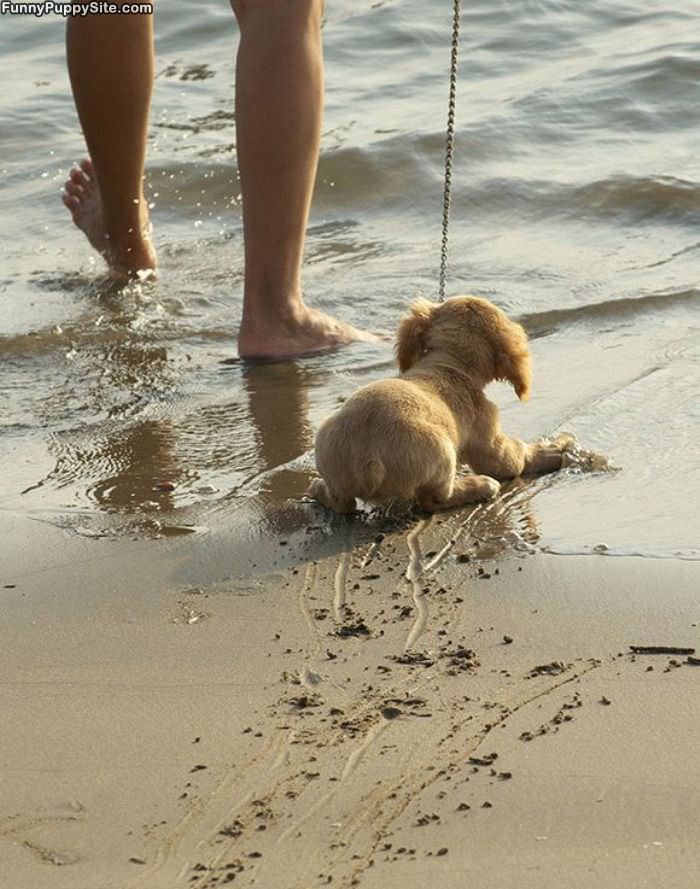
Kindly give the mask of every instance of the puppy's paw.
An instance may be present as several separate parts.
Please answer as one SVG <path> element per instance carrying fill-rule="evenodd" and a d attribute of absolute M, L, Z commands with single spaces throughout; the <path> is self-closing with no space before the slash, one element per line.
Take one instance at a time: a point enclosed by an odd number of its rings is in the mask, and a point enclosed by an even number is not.
<path fill-rule="evenodd" d="M 501 484 L 495 479 L 486 475 L 476 476 L 475 480 L 479 482 L 480 488 L 480 495 L 483 500 L 490 500 L 496 497 L 499 493 L 501 489 Z"/>
<path fill-rule="evenodd" d="M 330 506 L 330 499 L 328 489 L 325 481 L 321 478 L 316 478 L 311 481 L 306 495 L 316 500 L 325 506 Z"/>
<path fill-rule="evenodd" d="M 577 444 L 575 436 L 572 434 L 567 432 L 563 432 L 551 439 L 550 444 L 562 453 L 568 452 L 574 449 Z"/>
<path fill-rule="evenodd" d="M 307 496 L 315 499 L 325 507 L 333 510 L 338 513 L 343 514 L 352 513 L 355 509 L 356 505 L 356 501 L 354 497 L 345 497 L 334 492 L 329 487 L 325 480 L 321 478 L 317 478 L 312 480 L 307 491 Z"/>

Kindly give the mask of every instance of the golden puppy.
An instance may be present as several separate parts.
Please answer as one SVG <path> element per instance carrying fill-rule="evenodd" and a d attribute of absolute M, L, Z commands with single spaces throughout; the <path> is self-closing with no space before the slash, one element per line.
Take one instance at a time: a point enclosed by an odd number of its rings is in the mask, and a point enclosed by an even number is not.
<path fill-rule="evenodd" d="M 500 427 L 497 407 L 484 396 L 482 389 L 493 380 L 509 380 L 520 400 L 528 399 L 530 387 L 530 358 L 524 329 L 486 299 L 462 295 L 437 304 L 422 299 L 415 302 L 399 326 L 397 348 L 400 377 L 371 383 L 353 394 L 338 412 L 323 422 L 316 437 L 316 464 L 322 478 L 313 481 L 308 493 L 328 507 L 342 513 L 354 510 L 356 497 L 375 505 L 395 500 L 415 500 L 420 509 L 434 511 L 494 497 L 500 489 L 499 479 L 553 471 L 561 467 L 563 451 L 573 443 L 571 436 L 561 436 L 553 442 L 528 444 L 505 435 Z M 455 476 L 460 463 L 467 463 L 476 475 Z"/>

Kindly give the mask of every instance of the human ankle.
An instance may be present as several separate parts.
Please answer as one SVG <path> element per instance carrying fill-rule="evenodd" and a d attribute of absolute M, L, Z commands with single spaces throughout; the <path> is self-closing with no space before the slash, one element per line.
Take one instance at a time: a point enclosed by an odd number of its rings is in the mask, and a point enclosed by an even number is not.
<path fill-rule="evenodd" d="M 119 272 L 134 273 L 147 270 L 156 269 L 156 254 L 150 238 L 140 233 L 130 233 L 124 238 L 117 239 L 107 238 L 106 243 L 105 256 L 109 265 Z"/>
<path fill-rule="evenodd" d="M 250 330 L 260 329 L 293 330 L 301 324 L 309 311 L 305 305 L 300 295 L 281 298 L 277 297 L 253 298 L 245 295 L 241 326 Z"/>
<path fill-rule="evenodd" d="M 147 211 L 140 211 L 138 217 L 131 216 L 129 219 L 116 222 L 109 226 L 105 225 L 105 233 L 106 251 L 115 262 L 132 270 L 144 268 L 152 268 L 155 264 L 155 252 L 151 239 L 151 229 Z"/>

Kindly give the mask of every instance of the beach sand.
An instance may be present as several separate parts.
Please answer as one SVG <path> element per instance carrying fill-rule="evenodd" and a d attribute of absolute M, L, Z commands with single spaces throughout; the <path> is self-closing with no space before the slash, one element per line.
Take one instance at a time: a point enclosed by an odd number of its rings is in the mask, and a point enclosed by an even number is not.
<path fill-rule="evenodd" d="M 26 516 L 3 512 L 0 524 L 7 554 L 0 583 L 3 623 L 0 663 L 2 720 L 0 884 L 4 889 L 168 889 L 228 885 L 271 888 L 475 886 L 479 889 L 695 887 L 700 866 L 700 758 L 697 754 L 700 669 L 681 655 L 633 655 L 630 645 L 698 645 L 698 566 L 693 562 L 598 555 L 570 557 L 509 549 L 482 553 L 452 515 L 379 532 L 339 521 L 332 536 L 310 527 L 287 537 L 271 534 L 256 569 L 240 560 L 225 533 L 160 540 L 88 540 Z M 193 577 L 220 578 L 195 587 Z"/>

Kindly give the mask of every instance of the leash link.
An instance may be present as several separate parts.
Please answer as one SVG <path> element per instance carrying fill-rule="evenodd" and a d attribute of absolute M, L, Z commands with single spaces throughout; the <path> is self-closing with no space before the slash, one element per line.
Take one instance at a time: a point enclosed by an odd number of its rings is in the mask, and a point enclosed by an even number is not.
<path fill-rule="evenodd" d="M 456 93 L 459 49 L 459 37 L 461 10 L 461 0 L 454 0 L 452 31 L 448 111 L 445 148 L 445 162 L 441 245 L 439 283 L 439 299 L 441 303 L 445 298 L 448 252 L 448 233 L 451 199 L 452 173 L 454 153 Z"/>

